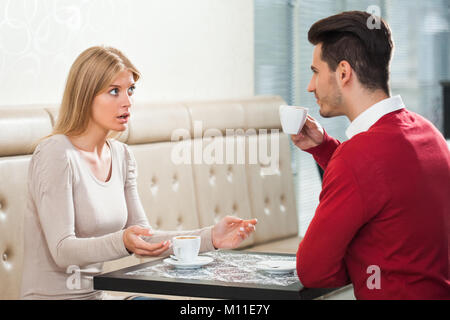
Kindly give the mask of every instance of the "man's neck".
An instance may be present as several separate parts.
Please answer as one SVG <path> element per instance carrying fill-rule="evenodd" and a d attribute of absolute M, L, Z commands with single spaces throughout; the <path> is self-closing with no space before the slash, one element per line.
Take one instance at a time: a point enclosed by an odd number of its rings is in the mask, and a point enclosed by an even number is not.
<path fill-rule="evenodd" d="M 364 90 L 359 92 L 359 94 L 353 95 L 351 97 L 347 102 L 347 109 L 346 116 L 351 122 L 363 112 L 375 104 L 390 97 L 385 92 L 381 90 L 369 91 Z"/>

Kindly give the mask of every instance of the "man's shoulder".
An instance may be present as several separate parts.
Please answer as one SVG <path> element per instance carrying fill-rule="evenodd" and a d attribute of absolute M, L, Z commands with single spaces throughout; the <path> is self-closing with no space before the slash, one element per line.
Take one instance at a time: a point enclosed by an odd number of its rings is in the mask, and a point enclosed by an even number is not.
<path fill-rule="evenodd" d="M 334 156 L 346 157 L 353 156 L 356 154 L 366 153 L 369 152 L 369 153 L 373 151 L 373 145 L 378 139 L 368 132 L 364 132 L 354 136 L 350 139 L 341 143 L 337 149 Z"/>
<path fill-rule="evenodd" d="M 370 127 L 367 131 L 361 132 L 355 135 L 350 139 L 342 143 L 339 149 L 340 153 L 346 154 L 359 153 L 363 152 L 367 154 L 377 153 L 383 150 L 387 150 L 392 149 L 392 142 L 396 141 L 405 140 L 406 135 L 402 131 L 402 125 L 404 125 L 406 121 L 411 123 L 416 126 L 420 126 L 428 120 L 419 115 L 406 109 L 402 109 L 388 114 L 379 119 L 375 124 Z"/>
<path fill-rule="evenodd" d="M 378 171 L 384 164 L 386 158 L 390 158 L 396 151 L 389 144 L 390 139 L 383 135 L 367 131 L 354 136 L 350 139 L 341 143 L 330 160 L 336 163 L 341 162 L 358 176 L 362 171 L 366 174 L 371 172 Z"/>

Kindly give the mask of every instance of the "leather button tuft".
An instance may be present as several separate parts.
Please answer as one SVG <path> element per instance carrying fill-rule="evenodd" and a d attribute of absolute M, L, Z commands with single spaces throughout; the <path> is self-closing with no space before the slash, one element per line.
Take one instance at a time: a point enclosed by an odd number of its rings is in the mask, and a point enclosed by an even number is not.
<path fill-rule="evenodd" d="M 260 167 L 260 171 L 259 174 L 260 172 L 260 177 L 263 178 L 265 178 L 265 174 L 262 167 L 261 169 Z"/>
<path fill-rule="evenodd" d="M 286 201 L 286 198 L 284 194 L 281 194 L 280 197 L 280 210 L 282 213 L 286 213 L 286 209 L 285 205 Z"/>
<path fill-rule="evenodd" d="M 221 220 L 220 211 L 220 209 L 218 205 L 216 205 L 214 209 L 214 222 L 217 223 Z"/>
<path fill-rule="evenodd" d="M 215 172 L 213 168 L 210 168 L 209 171 L 209 182 L 211 186 L 214 186 L 216 182 L 216 179 Z"/>
<path fill-rule="evenodd" d="M 155 196 L 157 193 L 158 192 L 157 179 L 154 175 L 151 180 L 150 190 L 153 196 Z"/>
<path fill-rule="evenodd" d="M 179 183 L 177 175 L 176 174 L 173 176 L 172 183 L 172 188 L 174 192 L 177 192 L 179 188 Z"/>
<path fill-rule="evenodd" d="M 229 166 L 227 170 L 227 175 L 226 173 L 227 178 L 226 176 L 228 182 L 232 183 L 233 181 L 233 170 L 232 166 Z"/>
<path fill-rule="evenodd" d="M 1 210 L 4 208 L 4 205 L 2 201 L 0 201 L 0 220 L 4 220 L 6 219 L 6 215 L 4 211 Z"/>

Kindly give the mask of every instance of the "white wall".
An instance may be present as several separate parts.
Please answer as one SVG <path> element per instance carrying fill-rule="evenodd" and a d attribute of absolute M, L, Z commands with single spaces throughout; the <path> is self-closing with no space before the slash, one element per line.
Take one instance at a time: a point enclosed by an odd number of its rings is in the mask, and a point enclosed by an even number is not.
<path fill-rule="evenodd" d="M 24 104 L 56 104 L 60 102 L 68 71 L 76 56 L 89 46 L 101 44 L 115 46 L 124 52 L 144 75 L 137 85 L 136 101 L 168 101 L 237 98 L 254 95 L 253 65 L 253 0 L 0 0 L 0 106 Z"/>

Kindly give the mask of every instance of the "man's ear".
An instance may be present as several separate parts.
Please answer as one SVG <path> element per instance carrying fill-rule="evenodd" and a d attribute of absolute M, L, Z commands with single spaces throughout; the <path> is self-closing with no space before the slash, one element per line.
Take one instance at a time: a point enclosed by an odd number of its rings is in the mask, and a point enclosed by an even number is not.
<path fill-rule="evenodd" d="M 337 75 L 337 79 L 341 85 L 341 87 L 343 87 L 349 84 L 352 78 L 353 74 L 353 70 L 351 66 L 347 61 L 344 60 L 339 63 L 336 71 Z"/>

